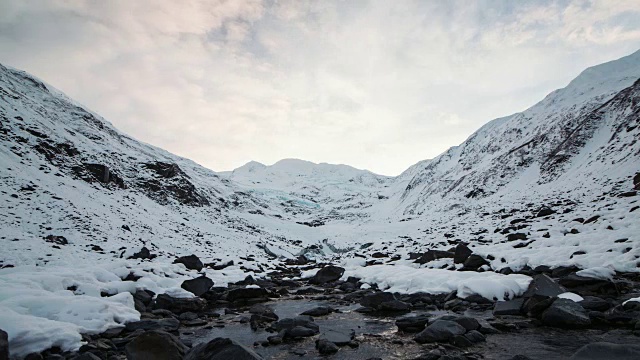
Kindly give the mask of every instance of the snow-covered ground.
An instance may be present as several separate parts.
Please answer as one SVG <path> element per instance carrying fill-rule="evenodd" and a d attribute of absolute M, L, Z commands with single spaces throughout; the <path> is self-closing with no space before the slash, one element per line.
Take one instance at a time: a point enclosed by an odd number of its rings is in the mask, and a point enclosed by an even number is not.
<path fill-rule="evenodd" d="M 186 296 L 179 283 L 198 274 L 172 262 L 176 256 L 196 254 L 206 263 L 235 262 L 223 270 L 204 270 L 219 285 L 241 280 L 247 275 L 262 276 L 282 260 L 302 254 L 345 266 L 349 274 L 394 292 L 448 292 L 456 289 L 461 296 L 475 293 L 500 299 L 521 294 L 531 279 L 522 275 L 503 275 L 493 272 L 508 267 L 576 265 L 597 278 L 615 271 L 639 271 L 640 197 L 632 195 L 635 174 L 640 173 L 640 51 L 627 57 L 588 69 L 565 88 L 555 91 L 526 111 L 489 122 L 461 144 L 434 158 L 414 165 L 398 177 L 388 177 L 342 165 L 318 164 L 288 158 L 271 166 L 252 162 L 232 172 L 218 173 L 123 134 L 104 119 L 72 101 L 50 86 L 20 71 L 0 66 L 0 328 L 8 331 L 13 353 L 22 355 L 56 345 L 73 350 L 81 345 L 80 333 L 96 333 L 139 317 L 130 294 L 138 288 Z M 457 272 L 452 259 L 440 259 L 421 266 L 408 261 L 411 253 L 422 253 L 430 249 L 447 250 L 464 241 L 474 252 L 490 260 L 485 272 Z M 144 245 L 157 257 L 152 260 L 127 259 Z M 362 266 L 376 252 L 385 254 L 375 266 Z M 136 282 L 121 280 L 132 272 L 143 277 Z M 552 209 L 552 214 L 537 216 L 543 206 Z M 515 233 L 523 234 L 516 240 L 508 238 Z"/>

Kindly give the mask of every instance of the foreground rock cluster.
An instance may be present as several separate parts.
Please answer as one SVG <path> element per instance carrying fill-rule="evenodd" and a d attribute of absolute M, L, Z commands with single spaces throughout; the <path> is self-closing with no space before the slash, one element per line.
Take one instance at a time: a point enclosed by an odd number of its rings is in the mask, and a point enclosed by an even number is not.
<path fill-rule="evenodd" d="M 341 281 L 345 269 L 332 265 L 321 265 L 305 262 L 305 265 L 289 264 L 270 274 L 269 280 L 247 277 L 244 281 L 217 288 L 212 280 L 202 274 L 184 282 L 181 287 L 195 295 L 191 298 L 179 298 L 140 289 L 133 294 L 136 308 L 141 314 L 140 321 L 127 323 L 123 328 L 111 329 L 101 334 L 85 336 L 86 344 L 75 353 L 66 353 L 57 348 L 26 356 L 28 360 L 49 359 L 103 360 L 128 359 L 134 360 L 151 359 L 188 360 L 211 359 L 261 359 L 259 348 L 289 345 L 289 356 L 330 356 L 346 349 L 358 349 L 363 342 L 385 341 L 392 347 L 413 349 L 407 358 L 428 359 L 483 359 L 484 345 L 494 336 L 517 333 L 523 329 L 551 327 L 562 331 L 574 329 L 597 329 L 601 331 L 627 331 L 626 336 L 640 335 L 640 301 L 628 299 L 636 284 L 634 276 L 620 276 L 615 280 L 589 278 L 578 275 L 575 268 L 537 269 L 528 289 L 521 297 L 505 301 L 497 301 L 476 295 L 462 299 L 455 293 L 434 295 L 425 293 L 401 294 L 379 291 L 374 284 L 368 288 L 359 279 L 351 277 Z M 340 328 L 327 328 L 317 321 L 342 312 L 340 308 L 356 306 L 356 311 L 368 317 L 394 319 L 397 332 L 391 335 L 357 333 L 358 329 L 347 322 Z M 191 333 L 231 325 L 221 317 L 234 313 L 250 333 L 270 332 L 265 340 L 242 344 L 234 339 L 218 337 L 192 345 Z M 609 354 L 610 358 L 634 359 L 640 352 L 636 346 L 605 342 L 589 344 L 575 351 L 572 359 L 592 359 L 595 354 Z M 275 303 L 281 299 L 307 301 L 323 301 L 332 305 L 317 306 L 292 317 L 281 318 L 264 302 Z M 175 259 L 189 270 L 200 271 L 205 266 L 196 255 Z M 316 275 L 305 281 L 288 279 L 313 266 L 321 266 Z M 0 360 L 9 358 L 6 333 L 0 331 Z M 313 341 L 315 354 L 295 346 Z M 529 358 L 520 354 L 512 358 L 521 360 Z"/>

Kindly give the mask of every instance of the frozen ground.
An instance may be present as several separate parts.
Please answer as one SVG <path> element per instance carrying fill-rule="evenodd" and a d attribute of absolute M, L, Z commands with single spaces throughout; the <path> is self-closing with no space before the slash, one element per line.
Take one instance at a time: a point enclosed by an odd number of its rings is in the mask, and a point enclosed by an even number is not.
<path fill-rule="evenodd" d="M 204 270 L 219 285 L 240 280 L 248 275 L 263 276 L 285 259 L 301 255 L 345 265 L 348 274 L 400 293 L 416 291 L 474 293 L 499 298 L 519 295 L 528 285 L 528 276 L 495 274 L 502 269 L 518 270 L 525 267 L 575 265 L 591 276 L 610 276 L 611 272 L 637 272 L 640 255 L 637 186 L 633 176 L 640 172 L 640 84 L 640 51 L 627 57 L 586 70 L 565 88 L 556 91 L 526 111 L 489 122 L 460 145 L 431 160 L 421 161 L 397 177 L 387 177 L 341 165 L 317 164 L 290 159 L 268 166 L 253 162 L 229 173 L 218 173 L 122 134 L 104 119 L 68 99 L 52 87 L 20 71 L 0 66 L 0 283 L 0 328 L 8 331 L 13 354 L 22 355 L 56 345 L 70 350 L 81 346 L 80 333 L 96 333 L 139 317 L 130 295 L 137 287 L 189 297 L 178 285 L 197 274 L 171 262 L 178 256 L 196 254 L 206 263 L 222 264 L 232 260 L 235 264 L 222 270 Z M 409 260 L 413 253 L 449 249 L 462 241 L 489 261 L 482 272 L 456 272 L 462 266 L 441 258 L 421 266 Z M 157 256 L 151 260 L 127 259 L 144 246 Z M 123 280 L 130 272 L 143 277 L 136 282 Z M 538 216 L 544 207 L 552 211 Z"/>

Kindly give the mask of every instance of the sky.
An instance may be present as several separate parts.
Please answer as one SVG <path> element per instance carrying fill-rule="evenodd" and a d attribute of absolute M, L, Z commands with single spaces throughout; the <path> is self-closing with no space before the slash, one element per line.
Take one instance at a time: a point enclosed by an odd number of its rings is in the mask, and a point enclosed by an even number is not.
<path fill-rule="evenodd" d="M 554 89 L 564 87 L 585 68 L 627 55 L 640 49 L 640 0 L 497 1 L 388 1 L 160 0 L 0 0 L 0 63 L 28 71 L 99 114 L 130 136 L 193 160 L 216 171 L 232 170 L 251 160 L 270 164 L 287 157 L 319 162 L 346 164 L 386 175 L 396 175 L 418 161 L 431 158 L 460 143 L 488 121 L 529 108 Z"/>

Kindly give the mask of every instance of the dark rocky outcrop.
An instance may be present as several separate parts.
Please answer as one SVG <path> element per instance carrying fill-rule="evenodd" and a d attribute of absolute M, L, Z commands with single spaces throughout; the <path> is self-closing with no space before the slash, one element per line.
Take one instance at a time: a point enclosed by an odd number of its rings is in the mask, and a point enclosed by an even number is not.
<path fill-rule="evenodd" d="M 180 323 L 177 319 L 173 318 L 162 318 L 160 319 L 143 319 L 139 321 L 132 322 L 126 323 L 126 330 L 132 332 L 139 329 L 146 331 L 151 330 L 159 330 L 168 332 L 175 331 L 180 327 Z"/>
<path fill-rule="evenodd" d="M 9 352 L 8 335 L 6 332 L 0 329 L 0 360 L 9 360 Z"/>
<path fill-rule="evenodd" d="M 320 339 L 316 341 L 316 347 L 321 355 L 328 355 L 333 354 L 339 351 L 339 347 L 335 344 L 325 339 Z"/>
<path fill-rule="evenodd" d="M 201 276 L 193 279 L 186 280 L 181 284 L 181 288 L 186 290 L 192 293 L 197 296 L 200 296 L 207 292 L 214 284 L 213 280 L 205 276 Z"/>
<path fill-rule="evenodd" d="M 412 333 L 417 332 L 424 330 L 427 324 L 429 319 L 429 315 L 418 315 L 416 316 L 408 316 L 397 319 L 395 323 L 400 331 Z"/>
<path fill-rule="evenodd" d="M 282 338 L 294 338 L 314 336 L 319 333 L 319 326 L 314 321 L 312 317 L 303 315 L 292 318 L 288 318 L 282 319 L 272 324 L 272 328 L 277 331 L 282 333 Z"/>
<path fill-rule="evenodd" d="M 466 244 L 461 243 L 456 246 L 454 256 L 454 263 L 459 264 L 463 264 L 472 253 L 472 249 L 471 251 Z"/>
<path fill-rule="evenodd" d="M 168 310 L 174 313 L 179 314 L 185 312 L 198 312 L 202 311 L 206 308 L 207 304 L 206 300 L 199 298 L 175 298 L 170 296 L 166 294 L 158 294 L 152 305 L 154 309 L 163 309 Z"/>
<path fill-rule="evenodd" d="M 422 344 L 436 342 L 446 342 L 458 335 L 463 335 L 466 331 L 464 327 L 454 321 L 444 320 L 437 320 L 431 324 L 424 330 L 415 336 L 415 341 Z"/>
<path fill-rule="evenodd" d="M 323 284 L 339 280 L 345 272 L 344 268 L 331 265 L 328 265 L 318 271 L 309 281 L 310 283 L 317 284 Z"/>
<path fill-rule="evenodd" d="M 152 259 L 156 257 L 156 255 L 151 253 L 149 249 L 147 247 L 143 246 L 140 250 L 128 258 L 131 259 Z"/>
<path fill-rule="evenodd" d="M 227 360 L 231 359 L 236 360 L 259 360 L 263 358 L 249 348 L 235 341 L 228 338 L 216 338 L 206 343 L 200 344 L 191 349 L 184 358 L 184 360 Z"/>
<path fill-rule="evenodd" d="M 246 301 L 250 300 L 255 301 L 259 300 L 264 301 L 268 300 L 269 292 L 265 288 L 259 287 L 246 287 L 244 288 L 237 288 L 230 290 L 227 294 L 227 300 L 231 302 Z"/>
<path fill-rule="evenodd" d="M 454 258 L 455 254 L 451 252 L 447 251 L 435 250 L 429 250 L 423 254 L 417 259 L 414 262 L 418 264 L 425 264 L 432 261 L 443 258 Z"/>
<path fill-rule="evenodd" d="M 182 360 L 187 348 L 174 336 L 166 332 L 160 331 L 147 331 L 134 339 L 126 345 L 125 349 L 126 355 L 128 360 Z"/>
<path fill-rule="evenodd" d="M 192 270 L 201 271 L 204 266 L 204 265 L 200 259 L 195 255 L 187 255 L 189 256 L 184 256 L 180 257 L 175 260 L 174 259 L 174 263 L 179 263 L 185 265 L 186 268 Z"/>
<path fill-rule="evenodd" d="M 554 301 L 552 305 L 543 312 L 542 317 L 542 322 L 546 325 L 564 328 L 578 328 L 587 326 L 591 324 L 591 321 L 585 309 L 577 303 L 571 300 L 562 298 Z"/>

